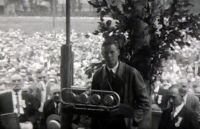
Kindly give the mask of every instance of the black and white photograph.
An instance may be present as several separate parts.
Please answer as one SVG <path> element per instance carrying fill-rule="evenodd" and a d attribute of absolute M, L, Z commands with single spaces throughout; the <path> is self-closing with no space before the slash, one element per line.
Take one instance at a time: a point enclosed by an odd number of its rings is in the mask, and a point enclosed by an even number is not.
<path fill-rule="evenodd" d="M 0 129 L 200 129 L 200 11 L 200 0 L 0 0 Z"/>

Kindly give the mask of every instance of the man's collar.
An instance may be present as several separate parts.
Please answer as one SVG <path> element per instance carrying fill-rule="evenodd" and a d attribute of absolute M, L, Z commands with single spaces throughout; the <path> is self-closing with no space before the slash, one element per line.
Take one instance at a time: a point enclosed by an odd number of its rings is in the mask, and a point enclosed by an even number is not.
<path fill-rule="evenodd" d="M 119 65 L 117 69 L 116 74 L 119 78 L 123 80 L 123 78 L 126 76 L 123 75 L 125 68 L 125 64 L 123 62 L 119 61 Z M 104 80 L 105 78 L 103 77 L 106 77 L 106 72 L 108 69 L 106 65 L 103 65 L 103 72 L 102 76 Z"/>
<path fill-rule="evenodd" d="M 106 66 L 109 71 L 112 70 L 113 73 L 116 74 L 118 66 L 119 66 L 119 60 L 116 65 L 112 68 L 110 68 L 107 66 Z"/>
<path fill-rule="evenodd" d="M 183 96 L 184 103 L 186 104 L 187 99 L 188 95 L 186 92 L 185 96 Z"/>

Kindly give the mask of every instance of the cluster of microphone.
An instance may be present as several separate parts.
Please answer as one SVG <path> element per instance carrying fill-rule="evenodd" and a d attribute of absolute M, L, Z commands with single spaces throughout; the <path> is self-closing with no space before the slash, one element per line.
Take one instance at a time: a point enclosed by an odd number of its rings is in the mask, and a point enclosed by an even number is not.
<path fill-rule="evenodd" d="M 83 93 L 66 92 L 62 95 L 63 101 L 70 103 L 78 104 L 93 105 L 108 106 L 112 106 L 116 105 L 116 101 L 117 101 L 116 97 L 112 94 L 93 93 L 89 94 L 83 92 Z"/>

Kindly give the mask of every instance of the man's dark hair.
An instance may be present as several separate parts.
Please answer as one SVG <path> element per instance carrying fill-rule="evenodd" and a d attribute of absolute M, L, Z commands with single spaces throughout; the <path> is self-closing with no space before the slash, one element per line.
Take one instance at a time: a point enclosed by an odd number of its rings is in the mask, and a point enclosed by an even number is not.
<path fill-rule="evenodd" d="M 169 89 L 169 91 L 173 89 L 178 89 L 179 91 L 180 85 L 178 84 L 174 84 L 170 87 L 169 87 L 168 91 Z"/>
<path fill-rule="evenodd" d="M 117 40 L 113 37 L 108 37 L 110 38 L 105 38 L 104 43 L 103 41 L 102 47 L 105 47 L 111 45 L 115 45 L 119 50 L 119 44 Z"/>
<path fill-rule="evenodd" d="M 180 95 L 180 91 L 181 85 L 177 84 L 173 84 L 170 88 L 169 86 L 168 92 L 173 89 L 177 89 L 178 91 L 179 96 Z"/>

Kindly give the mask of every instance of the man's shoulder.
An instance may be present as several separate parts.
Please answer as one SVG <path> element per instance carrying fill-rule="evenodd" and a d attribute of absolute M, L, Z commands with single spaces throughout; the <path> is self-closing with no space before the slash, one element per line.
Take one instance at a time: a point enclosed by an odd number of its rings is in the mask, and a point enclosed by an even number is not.
<path fill-rule="evenodd" d="M 93 80 L 99 80 L 99 78 L 101 78 L 103 74 L 103 70 L 105 66 L 101 66 L 101 67 L 97 69 L 94 73 L 93 78 Z"/>
<path fill-rule="evenodd" d="M 102 72 L 105 67 L 105 65 L 102 65 L 102 66 L 98 68 L 94 74 L 98 74 Z"/>
<path fill-rule="evenodd" d="M 193 118 L 194 116 L 197 117 L 195 111 L 191 109 L 186 107 L 185 105 L 182 110 L 184 112 L 184 116 L 189 118 Z"/>
<path fill-rule="evenodd" d="M 163 110 L 162 113 L 165 114 L 171 114 L 172 110 L 172 108 L 167 108 Z"/>
<path fill-rule="evenodd" d="M 138 70 L 132 66 L 130 66 L 130 65 L 120 61 L 119 64 L 119 71 L 125 71 L 127 74 L 127 72 L 132 73 L 138 73 Z M 103 74 L 103 70 L 104 71 L 106 67 L 107 66 L 103 65 L 99 68 L 98 68 L 94 74 L 94 76 L 97 76 Z"/>
<path fill-rule="evenodd" d="M 54 102 L 53 99 L 49 99 L 45 101 L 45 105 L 48 105 Z"/>
<path fill-rule="evenodd" d="M 199 102 L 199 98 L 193 93 L 188 93 L 188 98 L 194 100 L 198 100 Z"/>
<path fill-rule="evenodd" d="M 130 65 L 123 62 L 120 62 L 120 66 L 125 69 L 129 71 L 135 73 L 139 71 L 134 67 Z"/>

